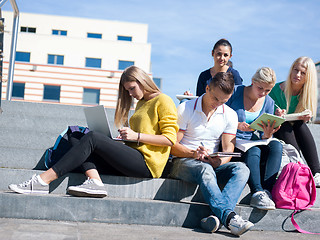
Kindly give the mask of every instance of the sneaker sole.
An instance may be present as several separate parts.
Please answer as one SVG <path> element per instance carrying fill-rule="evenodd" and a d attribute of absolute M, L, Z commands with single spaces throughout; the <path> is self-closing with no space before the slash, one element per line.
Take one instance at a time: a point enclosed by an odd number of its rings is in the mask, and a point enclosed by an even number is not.
<path fill-rule="evenodd" d="M 85 191 L 81 191 L 74 189 L 68 189 L 67 192 L 71 195 L 79 197 L 87 197 L 102 198 L 107 196 L 107 193 L 105 192 L 93 192 Z"/>
<path fill-rule="evenodd" d="M 49 194 L 49 191 L 33 190 L 25 190 L 18 188 L 17 187 L 13 185 L 9 185 L 8 188 L 13 191 L 20 194 Z"/>
<path fill-rule="evenodd" d="M 215 216 L 211 216 L 207 218 L 206 221 L 201 221 L 201 228 L 206 231 L 212 233 L 216 232 L 220 227 L 220 223 L 219 219 Z M 215 227 L 212 227 L 213 226 Z"/>

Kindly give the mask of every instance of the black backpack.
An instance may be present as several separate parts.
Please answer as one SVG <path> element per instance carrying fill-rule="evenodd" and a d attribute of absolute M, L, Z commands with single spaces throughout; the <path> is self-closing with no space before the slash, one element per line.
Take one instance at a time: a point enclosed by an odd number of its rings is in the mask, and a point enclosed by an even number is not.
<path fill-rule="evenodd" d="M 48 169 L 52 167 L 55 163 L 59 161 L 63 156 L 73 145 L 72 138 L 79 139 L 89 132 L 89 128 L 85 127 L 77 126 L 68 126 L 57 138 L 55 142 L 54 146 L 46 150 L 45 155 L 45 159 L 44 163 L 46 168 Z"/>

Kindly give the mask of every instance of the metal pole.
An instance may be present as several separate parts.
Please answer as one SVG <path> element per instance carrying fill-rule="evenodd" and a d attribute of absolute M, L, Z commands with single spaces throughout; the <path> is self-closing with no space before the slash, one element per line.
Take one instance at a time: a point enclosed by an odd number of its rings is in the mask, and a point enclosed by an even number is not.
<path fill-rule="evenodd" d="M 2 17 L 1 7 L 0 8 L 0 19 L 1 23 L 0 30 L 0 45 L 1 43 L 0 50 L 0 75 L 1 73 L 0 80 L 0 115 L 3 112 L 1 107 L 2 93 L 2 88 L 3 70 L 3 57 L 2 52 L 3 54 L 4 38 L 4 23 L 3 25 L 4 19 Z M 4 5 L 3 4 L 3 1 L 1 1 L 0 4 L 0 6 Z"/>
<path fill-rule="evenodd" d="M 12 96 L 13 81 L 14 71 L 15 60 L 16 50 L 17 38 L 18 34 L 19 18 L 19 11 L 15 0 L 10 0 L 12 7 L 14 11 L 14 17 L 12 33 L 12 38 L 10 54 L 9 67 L 8 74 L 7 93 L 6 99 L 10 101 Z"/>

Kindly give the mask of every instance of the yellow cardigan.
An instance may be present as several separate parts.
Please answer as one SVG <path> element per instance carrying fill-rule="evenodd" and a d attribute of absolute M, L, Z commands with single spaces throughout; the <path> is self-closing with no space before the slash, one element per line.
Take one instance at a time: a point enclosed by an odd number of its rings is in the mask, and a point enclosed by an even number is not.
<path fill-rule="evenodd" d="M 130 127 L 133 131 L 147 134 L 158 135 L 162 135 L 166 137 L 174 144 L 177 139 L 177 133 L 178 129 L 177 120 L 177 113 L 175 105 L 172 99 L 168 96 L 164 94 L 160 94 L 149 101 L 143 99 L 138 102 L 134 113 L 129 121 Z M 132 143 L 126 142 L 127 145 L 140 151 L 144 156 L 146 164 L 154 178 L 159 178 L 161 175 L 167 162 L 170 152 L 171 147 L 167 146 L 158 146 L 140 143 L 138 147 L 136 143 Z"/>

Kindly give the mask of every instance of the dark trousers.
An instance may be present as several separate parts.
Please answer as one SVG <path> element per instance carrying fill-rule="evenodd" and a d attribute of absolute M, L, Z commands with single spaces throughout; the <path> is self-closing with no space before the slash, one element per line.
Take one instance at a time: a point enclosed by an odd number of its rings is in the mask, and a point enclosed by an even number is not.
<path fill-rule="evenodd" d="M 280 129 L 273 135 L 277 138 L 282 140 L 288 144 L 293 145 L 297 150 L 302 152 L 303 156 L 311 170 L 314 175 L 320 172 L 320 165 L 316 145 L 313 137 L 307 125 L 302 121 L 295 121 L 291 122 L 286 122 L 282 124 Z"/>
<path fill-rule="evenodd" d="M 282 157 L 282 144 L 278 141 L 272 141 L 267 145 L 263 145 L 255 146 L 249 149 L 243 154 L 242 159 L 246 164 L 250 170 L 250 174 L 248 184 L 252 193 L 259 191 L 268 190 L 270 193 L 276 180 L 276 177 L 280 168 Z"/>
<path fill-rule="evenodd" d="M 121 142 L 115 141 L 98 132 L 90 132 L 79 140 L 75 139 L 72 139 L 73 146 L 52 168 L 57 174 L 60 177 L 73 170 L 80 167 L 85 171 L 92 169 L 97 169 L 101 173 L 117 175 L 123 175 L 133 177 L 151 178 L 152 176 L 145 162 L 143 154 L 141 152 L 126 145 Z"/>

